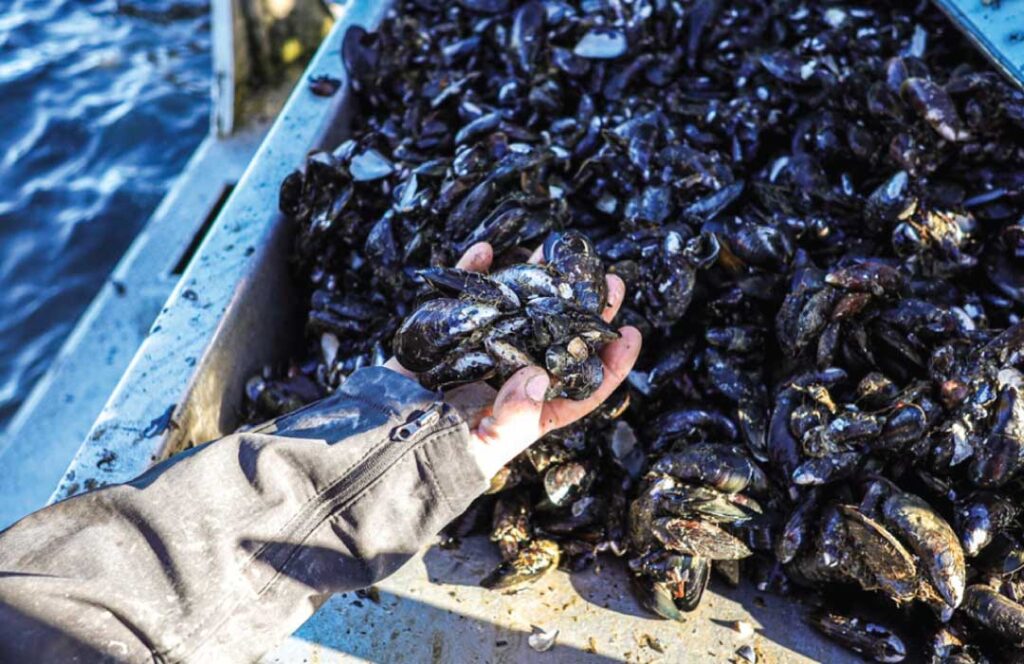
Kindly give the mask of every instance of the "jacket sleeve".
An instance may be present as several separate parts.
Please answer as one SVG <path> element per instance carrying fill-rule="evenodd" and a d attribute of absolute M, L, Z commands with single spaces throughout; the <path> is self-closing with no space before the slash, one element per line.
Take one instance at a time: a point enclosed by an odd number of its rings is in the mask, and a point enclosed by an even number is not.
<path fill-rule="evenodd" d="M 167 459 L 130 483 L 108 487 L 63 501 L 25 518 L 0 534 L 0 661 L 92 661 L 97 660 L 221 662 L 254 660 L 300 626 L 331 593 L 365 587 L 395 571 L 488 486 L 468 450 L 469 430 L 457 411 L 409 379 L 382 368 L 358 370 L 335 395 L 248 432 L 231 435 Z"/>

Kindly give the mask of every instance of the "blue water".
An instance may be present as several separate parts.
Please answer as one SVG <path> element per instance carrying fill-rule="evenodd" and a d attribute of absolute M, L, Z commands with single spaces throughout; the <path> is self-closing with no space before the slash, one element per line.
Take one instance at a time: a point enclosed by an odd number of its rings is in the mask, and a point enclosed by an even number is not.
<path fill-rule="evenodd" d="M 1 429 L 47 366 L 76 321 L 208 129 L 211 34 L 206 0 L 105 0 L 0 0 L 0 425 Z"/>

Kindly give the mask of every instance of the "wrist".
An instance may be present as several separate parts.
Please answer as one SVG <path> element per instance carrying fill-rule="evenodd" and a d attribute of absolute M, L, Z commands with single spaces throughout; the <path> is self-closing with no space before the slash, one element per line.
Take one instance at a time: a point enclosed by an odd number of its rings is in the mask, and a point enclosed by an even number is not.
<path fill-rule="evenodd" d="M 467 443 L 467 450 L 476 463 L 478 469 L 488 480 L 492 479 L 511 458 L 506 459 L 506 455 L 500 454 L 499 441 L 482 439 L 476 432 L 472 432 Z"/>

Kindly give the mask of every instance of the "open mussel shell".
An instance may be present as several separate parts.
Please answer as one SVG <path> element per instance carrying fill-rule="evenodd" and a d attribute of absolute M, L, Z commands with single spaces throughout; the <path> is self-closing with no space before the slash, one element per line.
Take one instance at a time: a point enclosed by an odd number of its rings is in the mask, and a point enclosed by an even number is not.
<path fill-rule="evenodd" d="M 854 506 L 842 505 L 840 509 L 843 515 L 844 524 L 857 560 L 864 568 L 857 579 L 865 590 L 873 590 L 878 589 L 899 602 L 911 600 L 916 595 L 918 583 L 918 572 L 914 557 L 893 534 L 888 531 L 880 524 L 866 516 Z"/>
<path fill-rule="evenodd" d="M 745 558 L 751 555 L 750 549 L 740 540 L 718 526 L 706 521 L 671 517 L 652 520 L 652 533 L 668 549 L 716 560 L 728 560 Z"/>
<path fill-rule="evenodd" d="M 521 585 L 534 582 L 545 575 L 557 569 L 560 558 L 560 549 L 554 541 L 541 539 L 532 541 L 522 548 L 509 560 L 504 561 L 480 582 L 481 586 L 489 589 L 502 590 L 510 589 Z"/>
<path fill-rule="evenodd" d="M 667 619 L 685 622 L 685 614 L 697 608 L 710 579 L 711 561 L 699 556 L 654 551 L 630 562 L 630 566 L 634 573 L 631 582 L 640 603 L 649 610 Z"/>

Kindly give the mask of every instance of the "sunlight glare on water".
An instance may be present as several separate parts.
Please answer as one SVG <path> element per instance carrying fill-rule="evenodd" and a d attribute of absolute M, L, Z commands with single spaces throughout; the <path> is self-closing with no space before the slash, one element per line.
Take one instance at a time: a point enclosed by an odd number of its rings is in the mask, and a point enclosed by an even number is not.
<path fill-rule="evenodd" d="M 0 429 L 5 425 L 34 382 L 41 376 L 78 318 L 208 130 L 210 90 L 210 25 L 207 0 L 6 0 L 0 12 L 0 312 Z"/>

